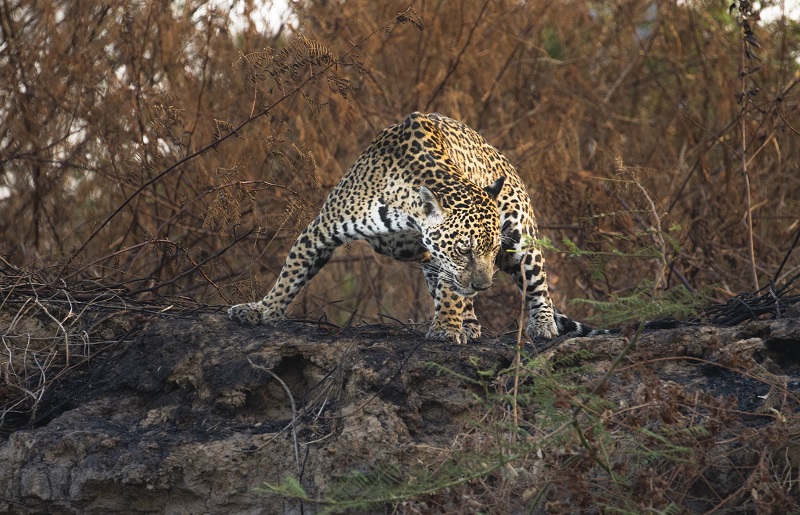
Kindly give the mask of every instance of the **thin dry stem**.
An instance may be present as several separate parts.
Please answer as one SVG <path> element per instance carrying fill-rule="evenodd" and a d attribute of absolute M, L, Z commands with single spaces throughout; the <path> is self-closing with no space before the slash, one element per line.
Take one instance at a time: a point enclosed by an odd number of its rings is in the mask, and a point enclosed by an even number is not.
<path fill-rule="evenodd" d="M 740 34 L 741 60 L 740 64 L 741 98 L 742 106 L 740 115 L 741 155 L 741 165 L 745 188 L 745 198 L 746 220 L 748 235 L 748 250 L 750 262 L 750 269 L 753 289 L 758 291 L 759 285 L 755 257 L 753 227 L 750 176 L 748 172 L 747 145 L 746 118 L 751 101 L 747 85 L 747 76 L 745 73 L 748 61 L 747 52 L 747 44 L 745 30 L 745 24 L 741 23 Z M 741 13 L 745 21 L 748 13 Z"/>
<path fill-rule="evenodd" d="M 519 389 L 519 382 L 522 368 L 521 355 L 524 344 L 523 335 L 523 331 L 527 304 L 526 300 L 527 281 L 524 267 L 525 265 L 525 260 L 521 259 L 520 264 L 522 282 L 521 295 L 521 302 L 519 316 L 519 320 L 516 341 L 516 350 L 514 366 L 515 371 L 513 388 L 512 393 L 512 415 L 514 423 L 514 431 L 513 438 L 516 440 L 519 429 L 518 397 Z"/>
<path fill-rule="evenodd" d="M 286 394 L 290 402 L 292 413 L 292 422 L 291 426 L 294 452 L 298 476 L 301 474 L 301 470 L 296 422 L 298 419 L 298 413 L 295 401 L 291 391 L 284 381 L 276 374 L 271 370 L 256 364 L 248 357 L 248 362 L 253 367 L 267 373 L 277 381 L 279 382 Z"/>

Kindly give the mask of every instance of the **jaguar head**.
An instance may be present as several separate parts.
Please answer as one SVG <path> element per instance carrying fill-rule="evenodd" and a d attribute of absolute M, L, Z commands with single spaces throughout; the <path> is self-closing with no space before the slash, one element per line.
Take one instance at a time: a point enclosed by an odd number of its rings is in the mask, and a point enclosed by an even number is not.
<path fill-rule="evenodd" d="M 432 261 L 438 268 L 441 277 L 457 294 L 468 297 L 488 288 L 491 284 L 495 268 L 495 260 L 501 245 L 500 221 L 497 198 L 506 178 L 502 177 L 486 188 L 473 187 L 459 192 L 458 198 L 449 198 L 445 204 L 426 186 L 420 187 L 419 198 L 425 220 L 422 229 L 424 245 L 431 254 Z"/>

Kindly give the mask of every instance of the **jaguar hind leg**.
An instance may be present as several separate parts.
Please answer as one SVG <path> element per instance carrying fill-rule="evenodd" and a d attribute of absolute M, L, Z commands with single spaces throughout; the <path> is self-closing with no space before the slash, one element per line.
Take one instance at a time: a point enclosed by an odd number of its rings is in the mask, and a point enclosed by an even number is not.
<path fill-rule="evenodd" d="M 555 320 L 555 310 L 547 288 L 546 274 L 543 269 L 541 252 L 537 249 L 508 253 L 503 268 L 513 279 L 520 289 L 524 291 L 525 298 L 529 308 L 530 315 L 526 330 L 527 334 L 532 338 L 543 338 L 550 339 L 558 336 L 559 332 Z"/>
<path fill-rule="evenodd" d="M 314 221 L 302 232 L 290 250 L 288 256 L 275 284 L 268 294 L 261 300 L 254 302 L 235 305 L 228 309 L 228 317 L 246 325 L 269 324 L 282 320 L 289 305 L 304 285 L 310 281 L 328 261 L 341 240 L 334 237 L 326 237 L 320 238 L 320 232 L 317 228 L 318 222 Z"/>
<path fill-rule="evenodd" d="M 531 245 L 520 234 L 536 235 L 536 227 L 531 223 L 527 224 L 509 219 L 504 222 L 503 247 L 497 261 L 500 268 L 511 276 L 524 295 L 530 314 L 526 330 L 527 334 L 532 338 L 545 338 L 550 339 L 560 335 L 555 319 L 555 308 L 549 295 L 546 275 L 541 250 Z"/>

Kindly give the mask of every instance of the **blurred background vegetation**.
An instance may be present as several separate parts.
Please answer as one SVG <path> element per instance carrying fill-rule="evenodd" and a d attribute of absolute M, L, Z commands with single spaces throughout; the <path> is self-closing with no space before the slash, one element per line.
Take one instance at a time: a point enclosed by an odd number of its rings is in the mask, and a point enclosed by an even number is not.
<path fill-rule="evenodd" d="M 396 2 L 309 0 L 290 3 L 290 22 L 275 30 L 262 22 L 275 7 L 268 1 L 171 2 L 149 1 L 3 0 L 0 12 L 0 253 L 6 266 L 34 269 L 56 283 L 101 285 L 135 298 L 182 297 L 207 304 L 227 304 L 260 298 L 271 286 L 296 233 L 315 216 L 326 194 L 377 132 L 413 111 L 440 112 L 471 125 L 510 159 L 528 186 L 542 233 L 558 247 L 546 252 L 555 302 L 579 318 L 591 315 L 592 305 L 567 306 L 569 298 L 604 300 L 640 287 L 706 289 L 717 299 L 787 280 L 800 272 L 800 251 L 791 252 L 800 233 L 800 116 L 798 112 L 800 24 L 782 15 L 763 21 L 747 2 L 704 0 L 490 0 Z M 402 321 L 426 322 L 433 311 L 419 268 L 373 255 L 368 246 L 357 243 L 341 249 L 295 303 L 290 315 L 349 323 L 384 321 L 383 314 Z M 478 315 L 489 330 L 499 332 L 512 326 L 519 301 L 511 282 L 501 277 L 478 301 Z"/>

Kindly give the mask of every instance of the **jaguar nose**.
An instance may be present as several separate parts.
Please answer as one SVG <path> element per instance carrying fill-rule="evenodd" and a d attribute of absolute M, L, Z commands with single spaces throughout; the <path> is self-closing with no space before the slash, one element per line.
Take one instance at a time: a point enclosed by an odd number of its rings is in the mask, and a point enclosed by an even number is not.
<path fill-rule="evenodd" d="M 489 288 L 491 284 L 491 282 L 473 282 L 469 285 L 476 291 L 481 291 L 485 290 Z"/>

